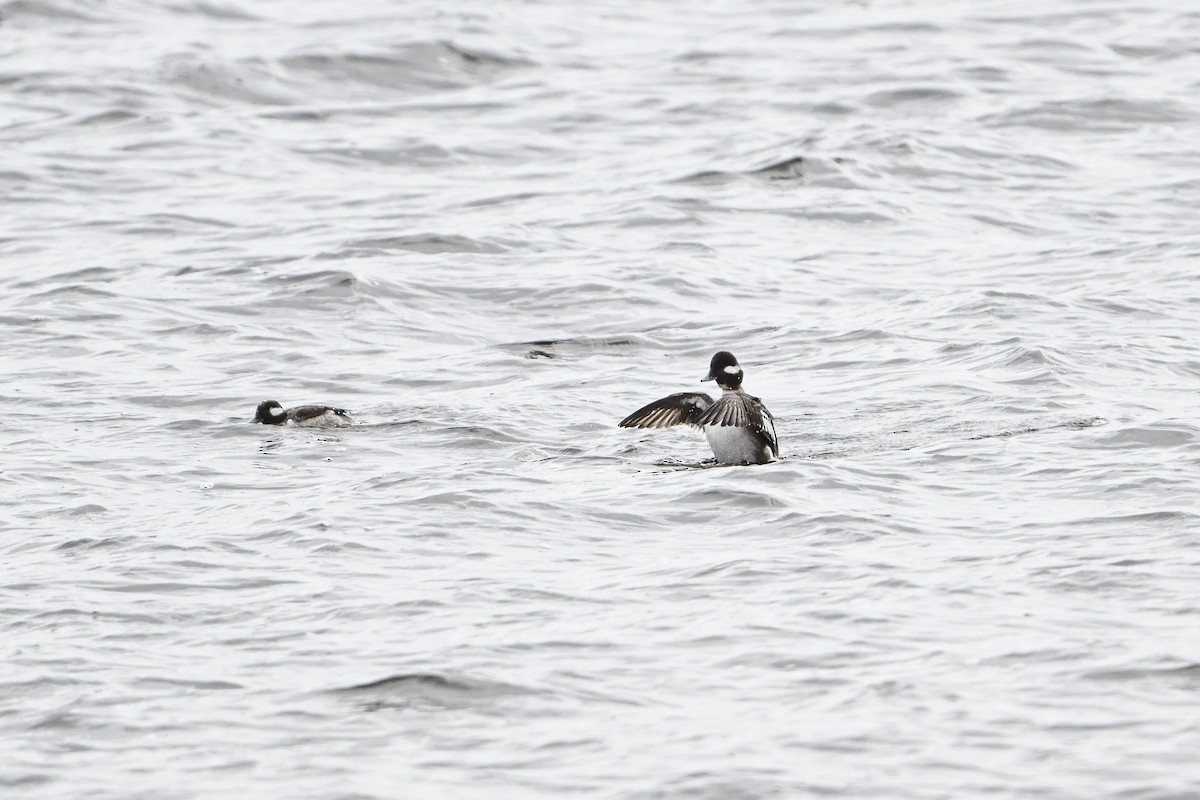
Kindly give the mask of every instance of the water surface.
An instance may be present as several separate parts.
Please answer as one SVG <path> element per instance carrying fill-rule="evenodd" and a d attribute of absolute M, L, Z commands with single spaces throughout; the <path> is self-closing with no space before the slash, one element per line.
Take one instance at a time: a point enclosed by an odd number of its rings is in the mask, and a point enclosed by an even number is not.
<path fill-rule="evenodd" d="M 1173 2 L 909 3 L 473 3 L 13 0 L 1 2 L 0 229 L 0 530 L 0 726 L 5 797 L 184 798 L 958 798 L 1176 800 L 1196 797 L 1200 675 L 1198 467 L 1200 112 L 1200 15 Z M 652 398 L 693 389 L 717 349 L 733 350 L 776 417 L 785 459 L 768 467 L 698 468 L 709 451 L 696 432 L 619 430 L 614 423 Z M 256 403 L 266 399 L 352 408 L 360 425 L 328 432 L 249 425 Z"/>

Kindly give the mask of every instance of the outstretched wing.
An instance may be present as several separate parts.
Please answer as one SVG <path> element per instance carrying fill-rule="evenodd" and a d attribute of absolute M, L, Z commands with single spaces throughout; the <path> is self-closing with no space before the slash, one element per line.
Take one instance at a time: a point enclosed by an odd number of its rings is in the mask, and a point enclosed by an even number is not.
<path fill-rule="evenodd" d="M 670 395 L 647 405 L 634 412 L 619 423 L 619 427 L 646 428 L 660 428 L 683 424 L 699 427 L 701 416 L 713 406 L 713 399 L 705 393 L 684 392 Z"/>
<path fill-rule="evenodd" d="M 778 457 L 778 444 L 773 417 L 759 398 L 738 392 L 726 394 L 700 417 L 696 424 L 702 425 L 739 427 L 749 429 L 769 445 L 772 452 Z"/>

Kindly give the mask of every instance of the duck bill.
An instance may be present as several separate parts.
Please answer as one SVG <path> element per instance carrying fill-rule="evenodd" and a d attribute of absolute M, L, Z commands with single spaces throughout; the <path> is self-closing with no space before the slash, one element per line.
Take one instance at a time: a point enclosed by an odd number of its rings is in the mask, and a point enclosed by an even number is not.
<path fill-rule="evenodd" d="M 709 374 L 702 378 L 700 382 L 706 382 L 715 380 L 717 377 L 710 372 Z"/>

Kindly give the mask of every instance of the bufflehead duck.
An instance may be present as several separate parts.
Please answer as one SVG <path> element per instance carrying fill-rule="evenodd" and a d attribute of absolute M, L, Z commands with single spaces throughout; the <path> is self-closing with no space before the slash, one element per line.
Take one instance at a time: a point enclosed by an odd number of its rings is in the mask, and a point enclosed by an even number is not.
<path fill-rule="evenodd" d="M 264 401 L 257 406 L 254 422 L 272 425 L 283 425 L 289 420 L 302 427 L 342 427 L 352 425 L 353 421 L 346 410 L 320 405 L 307 405 L 285 410 L 277 401 Z"/>
<path fill-rule="evenodd" d="M 713 355 L 708 375 L 700 382 L 715 380 L 724 392 L 716 402 L 706 393 L 687 392 L 674 394 L 646 405 L 620 422 L 619 427 L 658 428 L 687 424 L 702 429 L 717 460 L 723 463 L 738 465 L 767 463 L 779 459 L 779 449 L 772 416 L 760 399 L 746 394 L 741 387 L 744 372 L 734 356 L 725 350 Z"/>

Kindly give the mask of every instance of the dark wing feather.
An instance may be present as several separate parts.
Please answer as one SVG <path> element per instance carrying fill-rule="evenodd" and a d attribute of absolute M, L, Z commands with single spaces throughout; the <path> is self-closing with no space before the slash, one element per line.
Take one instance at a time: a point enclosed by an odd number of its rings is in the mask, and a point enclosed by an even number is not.
<path fill-rule="evenodd" d="M 700 425 L 746 427 L 751 427 L 751 409 L 746 401 L 749 396 L 739 392 L 727 392 L 709 409 L 702 416 L 699 421 Z"/>
<path fill-rule="evenodd" d="M 744 395 L 730 392 L 723 395 L 699 420 L 699 425 L 747 427 L 749 423 L 749 417 L 743 401 Z"/>
<path fill-rule="evenodd" d="M 705 393 L 694 393 L 686 392 L 674 394 L 651 403 L 634 412 L 619 423 L 619 427 L 648 428 L 660 428 L 683 424 L 698 426 L 701 416 L 713 406 L 713 399 Z"/>
<path fill-rule="evenodd" d="M 757 419 L 752 418 L 752 427 L 768 441 L 775 457 L 779 458 L 779 446 L 773 416 L 759 398 L 749 397 L 753 402 L 753 407 L 757 413 Z"/>
<path fill-rule="evenodd" d="M 288 411 L 289 417 L 297 422 L 302 422 L 322 415 L 327 412 L 331 412 L 339 416 L 347 417 L 349 412 L 345 410 L 327 406 L 315 405 L 308 405 L 294 408 Z"/>

